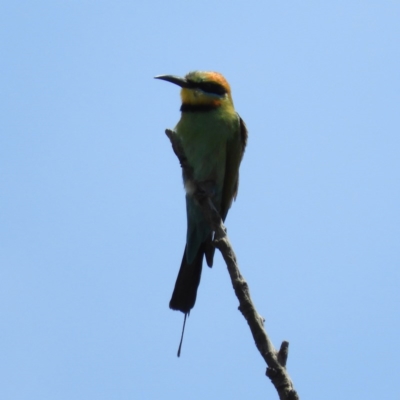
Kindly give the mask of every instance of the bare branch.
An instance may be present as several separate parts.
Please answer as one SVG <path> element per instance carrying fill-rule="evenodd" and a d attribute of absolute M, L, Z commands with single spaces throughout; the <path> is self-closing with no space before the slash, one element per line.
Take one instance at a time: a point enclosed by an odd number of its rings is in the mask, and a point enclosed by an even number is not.
<path fill-rule="evenodd" d="M 185 177 L 194 183 L 196 189 L 194 196 L 202 210 L 205 217 L 215 233 L 214 244 L 220 251 L 226 263 L 233 287 L 236 295 L 239 301 L 239 309 L 248 323 L 255 342 L 256 346 L 267 365 L 266 375 L 270 378 L 278 393 L 280 400 L 299 400 L 299 397 L 295 389 L 286 369 L 286 365 L 289 344 L 286 340 L 282 342 L 279 352 L 276 351 L 264 328 L 264 320 L 258 313 L 251 299 L 248 285 L 240 272 L 235 254 L 226 233 L 226 229 L 218 212 L 214 206 L 206 191 L 201 187 L 201 183 L 195 181 L 193 175 L 193 170 L 189 164 L 183 151 L 179 140 L 174 131 L 167 129 L 165 132 L 171 142 L 173 149 L 179 160 Z"/>

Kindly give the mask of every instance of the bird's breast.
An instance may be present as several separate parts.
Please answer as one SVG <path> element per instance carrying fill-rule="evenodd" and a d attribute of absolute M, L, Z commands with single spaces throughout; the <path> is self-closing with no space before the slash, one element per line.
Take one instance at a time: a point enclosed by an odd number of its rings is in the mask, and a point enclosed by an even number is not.
<path fill-rule="evenodd" d="M 217 190 L 222 190 L 225 172 L 227 142 L 239 134 L 239 119 L 236 113 L 223 113 L 218 110 L 195 113 L 182 113 L 182 117 L 175 129 L 176 132 L 181 141 L 184 152 L 187 159 L 194 172 L 194 177 L 197 181 L 202 182 L 207 181 L 215 183 Z M 185 186 L 191 187 L 187 181 Z"/>

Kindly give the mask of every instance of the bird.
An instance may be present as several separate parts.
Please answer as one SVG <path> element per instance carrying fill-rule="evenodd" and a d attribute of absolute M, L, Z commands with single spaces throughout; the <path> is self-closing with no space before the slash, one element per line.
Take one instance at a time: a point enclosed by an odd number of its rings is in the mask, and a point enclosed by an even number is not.
<path fill-rule="evenodd" d="M 171 75 L 159 75 L 154 77 L 177 85 L 181 88 L 181 117 L 174 130 L 187 160 L 193 172 L 193 179 L 205 189 L 224 222 L 231 206 L 238 193 L 239 177 L 239 169 L 247 143 L 248 133 L 244 122 L 235 110 L 232 98 L 230 85 L 221 73 L 210 71 L 193 71 L 182 77 Z M 183 173 L 184 186 L 186 194 L 186 205 L 187 223 L 186 244 L 182 260 L 169 306 L 171 309 L 180 311 L 185 314 L 184 327 L 188 315 L 195 304 L 202 271 L 203 258 L 205 257 L 208 266 L 212 267 L 215 248 L 212 243 L 213 237 L 213 232 L 193 196 L 195 187 L 192 181 Z"/>

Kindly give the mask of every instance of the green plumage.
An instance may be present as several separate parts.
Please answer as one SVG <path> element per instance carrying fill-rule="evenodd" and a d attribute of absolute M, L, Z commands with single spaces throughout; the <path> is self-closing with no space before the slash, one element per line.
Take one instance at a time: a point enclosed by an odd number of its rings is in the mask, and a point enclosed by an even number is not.
<path fill-rule="evenodd" d="M 234 109 L 230 93 L 229 85 L 221 74 L 216 73 L 195 71 L 182 78 L 168 75 L 157 77 L 182 86 L 182 116 L 174 130 L 179 138 L 188 163 L 192 167 L 195 180 L 206 188 L 214 205 L 224 221 L 233 200 L 237 195 L 239 175 L 239 168 L 247 141 L 247 133 L 245 125 Z M 186 196 L 187 228 L 186 246 L 181 265 L 170 303 L 170 308 L 188 314 L 195 304 L 198 286 L 200 281 L 203 258 L 204 254 L 208 264 L 211 268 L 213 262 L 214 248 L 212 244 L 212 230 L 205 220 L 203 214 L 193 198 L 193 185 L 185 181 Z"/>
<path fill-rule="evenodd" d="M 238 115 L 224 112 L 223 108 L 219 107 L 214 110 L 205 112 L 191 112 L 183 113 L 181 119 L 175 129 L 189 164 L 193 169 L 196 182 L 204 183 L 211 196 L 214 205 L 224 218 L 233 198 L 235 185 L 238 177 L 238 169 L 241 157 L 240 124 Z M 200 209 L 195 203 L 190 193 L 186 193 L 188 223 L 186 257 L 188 264 L 192 263 L 201 245 L 211 233 L 211 229 L 206 222 Z M 186 187 L 191 185 L 185 182 Z"/>

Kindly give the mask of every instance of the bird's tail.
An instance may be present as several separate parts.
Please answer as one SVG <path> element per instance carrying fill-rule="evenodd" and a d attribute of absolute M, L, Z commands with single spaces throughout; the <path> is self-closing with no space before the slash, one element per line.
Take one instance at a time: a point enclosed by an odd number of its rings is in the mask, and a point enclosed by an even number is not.
<path fill-rule="evenodd" d="M 190 265 L 187 261 L 186 252 L 186 246 L 184 252 L 180 269 L 177 278 L 172 296 L 169 305 L 171 309 L 180 311 L 186 314 L 188 314 L 193 307 L 196 301 L 197 291 L 200 281 L 202 269 L 203 256 L 205 251 L 205 244 L 203 243 L 200 247 L 192 263 Z"/>

